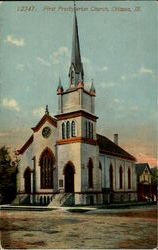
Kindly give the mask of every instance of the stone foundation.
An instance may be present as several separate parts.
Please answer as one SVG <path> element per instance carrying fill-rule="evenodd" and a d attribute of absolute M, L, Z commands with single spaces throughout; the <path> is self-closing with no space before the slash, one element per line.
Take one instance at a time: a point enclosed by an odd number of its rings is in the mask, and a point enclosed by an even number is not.
<path fill-rule="evenodd" d="M 74 198 L 75 204 L 73 205 L 98 205 L 102 204 L 102 193 L 96 193 L 98 194 L 94 193 L 79 193 L 81 194 L 76 193 L 75 196 L 75 200 Z"/>
<path fill-rule="evenodd" d="M 12 204 L 15 205 L 35 204 L 43 206 L 43 205 L 47 205 L 51 203 L 53 204 L 56 199 L 58 206 L 62 206 L 87 205 L 98 205 L 114 203 L 121 203 L 133 201 L 137 201 L 137 192 L 124 192 L 126 193 L 120 192 L 109 192 L 105 193 L 72 193 L 44 194 L 34 194 L 36 195 L 30 194 L 18 194 Z"/>
<path fill-rule="evenodd" d="M 109 194 L 110 198 L 109 196 L 110 203 L 120 203 L 133 201 L 137 201 L 137 192 L 114 192 Z"/>

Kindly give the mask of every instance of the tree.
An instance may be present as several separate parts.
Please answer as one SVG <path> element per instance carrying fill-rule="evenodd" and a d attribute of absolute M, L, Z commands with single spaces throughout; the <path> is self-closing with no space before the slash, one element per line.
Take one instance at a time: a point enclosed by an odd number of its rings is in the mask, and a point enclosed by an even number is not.
<path fill-rule="evenodd" d="M 152 184 L 157 185 L 158 183 L 158 168 L 156 167 L 155 167 L 151 169 L 152 173 Z"/>
<path fill-rule="evenodd" d="M 16 195 L 16 178 L 18 170 L 19 159 L 18 158 L 18 154 L 15 150 L 11 156 L 11 154 L 8 149 L 8 148 L 4 146 L 0 148 L 0 203 L 2 204 L 11 203 L 15 197 Z"/>

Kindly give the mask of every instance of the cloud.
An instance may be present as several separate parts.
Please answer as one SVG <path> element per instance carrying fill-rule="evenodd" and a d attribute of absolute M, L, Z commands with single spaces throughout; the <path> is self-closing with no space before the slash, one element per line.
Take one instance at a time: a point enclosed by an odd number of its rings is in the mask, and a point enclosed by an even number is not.
<path fill-rule="evenodd" d="M 24 65 L 22 64 L 17 64 L 16 67 L 18 70 L 23 71 L 24 69 Z"/>
<path fill-rule="evenodd" d="M 145 162 L 149 163 L 150 166 L 156 166 L 157 165 L 157 161 L 156 157 L 150 155 L 145 153 L 138 153 L 137 157 L 136 155 L 138 162 L 142 163 L 146 163 Z"/>
<path fill-rule="evenodd" d="M 5 42 L 10 43 L 16 46 L 22 46 L 20 47 L 24 46 L 25 43 L 23 38 L 18 39 L 16 38 L 12 35 L 8 35 L 5 41 Z"/>
<path fill-rule="evenodd" d="M 140 74 L 144 74 L 142 73 L 149 74 L 153 74 L 153 70 L 148 68 L 146 68 L 142 66 L 139 71 Z"/>
<path fill-rule="evenodd" d="M 116 104 L 120 104 L 124 103 L 124 100 L 116 98 L 115 97 L 114 101 Z"/>
<path fill-rule="evenodd" d="M 147 68 L 143 66 L 141 67 L 140 68 L 137 72 L 126 75 L 122 75 L 121 78 L 121 80 L 125 81 L 126 80 L 138 77 L 143 74 L 150 74 L 150 75 L 154 74 L 153 70 L 149 68 Z"/>
<path fill-rule="evenodd" d="M 138 107 L 137 106 L 133 106 L 129 109 L 132 111 L 138 111 Z"/>
<path fill-rule="evenodd" d="M 70 59 L 70 55 L 69 50 L 67 47 L 61 47 L 56 50 L 58 51 L 53 52 L 53 55 L 51 57 L 53 64 L 59 64 L 64 62 L 64 60 Z"/>
<path fill-rule="evenodd" d="M 16 100 L 15 99 L 11 99 L 5 98 L 2 100 L 2 106 L 8 109 L 16 110 L 18 113 L 20 110 L 20 108 Z"/>
<path fill-rule="evenodd" d="M 108 69 L 108 67 L 106 66 L 101 67 L 103 68 L 98 68 L 98 71 L 107 71 Z"/>
<path fill-rule="evenodd" d="M 9 135 L 11 134 L 8 132 L 0 132 L 0 137 L 10 136 Z"/>
<path fill-rule="evenodd" d="M 33 115 L 40 117 L 41 116 L 45 114 L 45 108 L 44 107 L 40 107 L 33 110 Z"/>
<path fill-rule="evenodd" d="M 52 65 L 50 63 L 46 61 L 42 58 L 41 57 L 37 57 L 37 60 L 43 65 L 50 67 Z"/>
<path fill-rule="evenodd" d="M 127 76 L 126 75 L 122 75 L 121 78 L 122 80 L 126 80 L 127 78 Z"/>
<path fill-rule="evenodd" d="M 114 87 L 115 85 L 115 83 L 111 81 L 112 82 L 102 82 L 98 84 L 101 88 L 105 89 Z"/>
<path fill-rule="evenodd" d="M 87 64 L 91 64 L 90 60 L 87 58 L 83 56 L 82 59 L 82 63 Z"/>

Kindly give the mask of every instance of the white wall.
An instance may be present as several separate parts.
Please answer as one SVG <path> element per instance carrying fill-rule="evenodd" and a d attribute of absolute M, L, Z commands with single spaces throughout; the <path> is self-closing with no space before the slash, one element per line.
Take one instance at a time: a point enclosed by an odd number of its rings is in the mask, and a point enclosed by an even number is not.
<path fill-rule="evenodd" d="M 82 89 L 77 89 L 74 91 L 67 92 L 61 95 L 59 95 L 58 105 L 58 109 L 59 113 L 66 113 L 82 109 L 88 111 L 86 112 L 94 113 L 95 111 L 95 97 L 90 95 Z"/>
<path fill-rule="evenodd" d="M 114 191 L 135 191 L 137 190 L 136 181 L 136 177 L 135 166 L 134 162 L 124 159 L 119 158 L 114 156 L 109 156 L 104 154 L 100 154 L 99 157 L 102 167 L 102 187 L 105 188 L 110 188 L 109 172 L 110 164 L 112 164 L 113 168 L 113 187 Z M 119 171 L 121 165 L 123 169 L 123 185 L 122 189 L 120 189 L 119 176 Z M 128 189 L 128 168 L 132 169 L 131 170 L 131 189 Z"/>
<path fill-rule="evenodd" d="M 36 182 L 35 180 L 36 185 L 35 190 L 36 188 L 36 192 L 50 192 L 50 189 L 41 189 L 40 184 L 40 167 L 39 163 L 40 157 L 45 148 L 48 147 L 51 149 L 54 155 L 55 159 L 57 158 L 56 142 L 58 135 L 58 131 L 56 127 L 55 127 L 47 121 L 46 121 L 44 125 L 41 127 L 39 131 L 34 133 L 34 138 L 32 143 L 25 152 L 21 155 L 21 159 L 19 169 L 19 174 L 20 190 L 18 191 L 24 191 L 24 180 L 23 176 L 25 169 L 29 166 L 33 171 L 33 161 L 32 159 L 35 155 L 36 161 Z M 51 134 L 48 138 L 44 138 L 42 135 L 42 131 L 44 127 L 45 127 L 48 126 L 51 128 Z M 57 165 L 57 161 L 54 166 L 56 168 L 54 171 L 54 179 L 56 179 L 55 175 L 58 173 L 56 173 Z"/>
<path fill-rule="evenodd" d="M 82 175 L 82 191 L 87 191 L 89 190 L 88 185 L 88 163 L 90 158 L 92 159 L 93 165 L 93 187 L 91 190 L 97 191 L 101 191 L 101 179 L 99 165 L 99 147 L 96 145 L 92 145 L 84 143 L 82 143 L 81 146 L 81 151 L 82 159 L 81 157 Z"/>
<path fill-rule="evenodd" d="M 63 188 L 60 189 L 64 189 L 65 184 L 64 181 L 64 174 L 63 172 L 64 168 L 69 161 L 71 161 L 73 164 L 75 168 L 74 181 L 74 191 L 76 192 L 80 192 L 81 190 L 81 157 L 80 153 L 81 149 L 81 143 L 79 143 L 75 142 L 77 143 L 65 144 L 61 145 L 57 145 L 58 153 L 58 180 L 61 179 L 63 180 Z"/>

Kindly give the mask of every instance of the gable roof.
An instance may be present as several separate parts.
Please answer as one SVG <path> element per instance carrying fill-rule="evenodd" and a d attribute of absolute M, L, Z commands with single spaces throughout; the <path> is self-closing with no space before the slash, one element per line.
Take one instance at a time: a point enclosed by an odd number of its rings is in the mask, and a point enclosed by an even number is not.
<path fill-rule="evenodd" d="M 99 147 L 100 152 L 103 153 L 110 155 L 111 155 L 122 158 L 134 161 L 136 161 L 136 158 L 123 149 L 119 146 L 106 137 L 101 135 L 97 134 L 97 139 Z"/>
<path fill-rule="evenodd" d="M 46 121 L 49 121 L 50 123 L 51 124 L 56 127 L 57 127 L 57 120 L 49 115 L 50 114 L 45 114 L 37 124 L 36 126 L 31 129 L 35 132 L 39 131 L 39 130 Z"/>
<path fill-rule="evenodd" d="M 17 150 L 19 154 L 23 154 L 28 147 L 30 146 L 33 141 L 33 135 L 31 135 L 31 136 L 22 147 L 18 150 Z"/>
<path fill-rule="evenodd" d="M 145 169 L 148 168 L 149 171 L 151 175 L 152 173 L 148 163 L 138 163 L 134 165 L 136 166 L 136 172 L 138 176 L 142 175 Z"/>
<path fill-rule="evenodd" d="M 49 115 L 50 114 L 46 113 L 37 124 L 36 126 L 31 129 L 35 132 L 39 131 L 39 130 L 46 121 L 49 121 L 50 123 L 51 124 L 56 127 L 57 127 L 57 120 Z M 33 141 L 33 135 L 31 135 L 31 136 L 22 147 L 18 150 L 17 150 L 19 154 L 23 154 L 26 150 L 31 144 Z"/>

